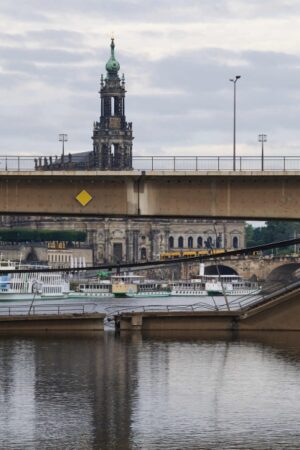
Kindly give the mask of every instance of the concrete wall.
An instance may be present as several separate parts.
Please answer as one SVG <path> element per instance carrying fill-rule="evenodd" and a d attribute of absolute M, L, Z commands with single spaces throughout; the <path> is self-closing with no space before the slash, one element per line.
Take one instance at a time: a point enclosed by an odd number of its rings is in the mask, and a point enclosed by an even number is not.
<path fill-rule="evenodd" d="M 104 327 L 103 323 L 105 314 L 96 313 L 94 314 L 71 314 L 51 315 L 40 315 L 4 316 L 0 316 L 0 333 L 7 332 L 19 332 L 24 331 L 28 332 L 37 331 L 62 331 L 66 332 L 75 331 L 103 331 Z"/>

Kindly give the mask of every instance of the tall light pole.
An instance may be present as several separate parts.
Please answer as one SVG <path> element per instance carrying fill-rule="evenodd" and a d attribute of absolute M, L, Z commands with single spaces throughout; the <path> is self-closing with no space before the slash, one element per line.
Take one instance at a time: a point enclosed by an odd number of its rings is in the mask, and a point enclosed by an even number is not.
<path fill-rule="evenodd" d="M 265 134 L 259 134 L 258 137 L 258 141 L 261 142 L 261 170 L 264 171 L 264 143 L 267 142 L 267 135 Z"/>
<path fill-rule="evenodd" d="M 234 88 L 234 105 L 233 124 L 233 171 L 237 170 L 236 169 L 236 84 L 237 80 L 241 78 L 241 76 L 240 75 L 236 75 L 235 78 L 229 80 L 232 82 L 233 82 Z"/>
<path fill-rule="evenodd" d="M 64 133 L 60 134 L 59 135 L 59 141 L 62 142 L 62 160 L 64 164 L 64 143 L 68 141 L 68 135 Z"/>

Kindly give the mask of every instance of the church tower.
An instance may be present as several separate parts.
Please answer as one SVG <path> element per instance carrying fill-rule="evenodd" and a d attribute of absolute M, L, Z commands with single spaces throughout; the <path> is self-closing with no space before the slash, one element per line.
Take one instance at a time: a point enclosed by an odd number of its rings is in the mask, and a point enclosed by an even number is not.
<path fill-rule="evenodd" d="M 111 43 L 111 55 L 106 65 L 106 79 L 101 75 L 100 91 L 101 105 L 101 112 L 100 121 L 94 123 L 94 127 L 92 139 L 93 139 L 92 165 L 101 170 L 128 170 L 132 169 L 132 143 L 133 139 L 132 132 L 132 123 L 127 123 L 125 115 L 125 81 L 124 74 L 120 80 L 118 73 L 121 66 L 115 57 L 115 45 L 113 37 Z"/>

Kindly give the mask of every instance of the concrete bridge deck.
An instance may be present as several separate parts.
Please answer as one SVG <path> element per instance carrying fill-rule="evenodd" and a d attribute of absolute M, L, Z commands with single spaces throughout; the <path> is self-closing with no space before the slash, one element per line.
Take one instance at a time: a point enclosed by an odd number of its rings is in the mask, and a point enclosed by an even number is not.
<path fill-rule="evenodd" d="M 61 171 L 0 171 L 0 214 L 7 214 L 99 216 L 185 217 L 254 219 L 300 219 L 300 171 L 270 171 L 266 172 L 254 171 L 244 172 L 222 171 L 152 171 L 146 172 L 142 171 Z"/>
<path fill-rule="evenodd" d="M 229 332 L 250 331 L 300 331 L 300 285 L 298 281 L 292 289 L 282 289 L 257 301 L 241 307 L 240 310 L 226 311 L 166 311 L 125 312 L 115 315 L 116 328 L 122 331 L 133 331 L 137 330 L 146 331 L 221 331 Z"/>

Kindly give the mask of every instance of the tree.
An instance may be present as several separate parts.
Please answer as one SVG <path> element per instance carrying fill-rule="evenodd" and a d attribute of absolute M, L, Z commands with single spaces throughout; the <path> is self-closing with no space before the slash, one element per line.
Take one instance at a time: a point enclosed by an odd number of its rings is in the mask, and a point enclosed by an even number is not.
<path fill-rule="evenodd" d="M 253 246 L 267 244 L 273 242 L 281 241 L 285 240 L 292 239 L 300 235 L 300 222 L 288 221 L 274 221 L 267 221 L 265 226 L 259 227 L 254 228 L 251 224 L 246 224 L 246 246 Z M 285 254 L 294 252 L 294 247 L 285 247 L 287 248 L 278 249 L 278 254 Z"/>

